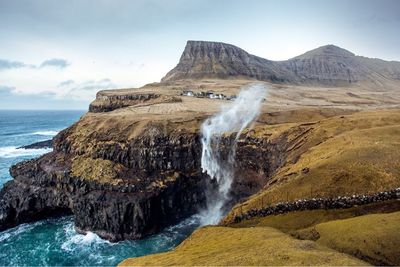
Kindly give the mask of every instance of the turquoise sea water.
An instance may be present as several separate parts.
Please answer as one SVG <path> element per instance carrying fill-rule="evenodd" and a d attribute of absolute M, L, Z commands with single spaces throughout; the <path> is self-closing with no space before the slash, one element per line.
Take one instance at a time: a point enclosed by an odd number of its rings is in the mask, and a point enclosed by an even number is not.
<path fill-rule="evenodd" d="M 0 233 L 0 266 L 58 266 L 62 265 L 75 266 L 114 266 L 127 257 L 140 256 L 169 250 L 173 248 L 189 235 L 199 224 L 199 218 L 194 216 L 174 226 L 167 228 L 160 233 L 142 240 L 113 243 L 101 239 L 91 232 L 85 235 L 77 234 L 74 230 L 72 217 L 55 218 L 28 224 L 24 224 Z M 7 181 L 12 179 L 9 174 L 8 170 L 11 165 L 23 160 L 33 158 L 50 151 L 49 149 L 18 149 L 18 147 L 51 138 L 59 131 L 77 121 L 84 111 L 0 111 L 0 188 Z"/>

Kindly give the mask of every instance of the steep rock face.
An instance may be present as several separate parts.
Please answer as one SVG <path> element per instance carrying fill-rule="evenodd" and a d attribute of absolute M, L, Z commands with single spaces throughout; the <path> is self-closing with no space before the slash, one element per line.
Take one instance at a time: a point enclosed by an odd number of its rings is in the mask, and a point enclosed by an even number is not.
<path fill-rule="evenodd" d="M 157 232 L 163 227 L 174 223 L 196 212 L 202 207 L 205 199 L 204 189 L 208 180 L 203 178 L 201 174 L 195 172 L 188 176 L 179 172 L 151 172 L 156 166 L 146 162 L 147 158 L 139 156 L 129 161 L 140 160 L 133 165 L 149 169 L 153 176 L 146 178 L 140 177 L 135 173 L 135 177 L 130 177 L 130 173 L 120 173 L 118 178 L 109 180 L 83 178 L 75 176 L 71 169 L 74 159 L 73 155 L 55 151 L 35 160 L 20 163 L 12 167 L 11 172 L 14 180 L 7 183 L 0 193 L 1 198 L 0 207 L 0 229 L 3 230 L 21 223 L 34 221 L 56 215 L 63 215 L 73 213 L 76 228 L 79 232 L 92 231 L 107 239 L 114 241 L 126 239 L 136 239 Z M 184 158 L 180 159 L 180 165 L 184 166 Z"/>
<path fill-rule="evenodd" d="M 184 51 L 177 66 L 165 75 L 162 82 L 187 78 L 201 78 L 205 77 L 220 78 L 234 77 L 241 76 L 245 76 L 260 80 L 264 80 L 280 82 L 286 81 L 291 82 L 295 82 L 296 78 L 293 74 L 281 67 L 278 63 L 271 61 L 252 55 L 241 49 L 233 45 L 217 42 L 192 41 L 188 41 Z"/>
<path fill-rule="evenodd" d="M 360 81 L 370 81 L 386 79 L 399 79 L 400 71 L 400 63 L 383 61 L 383 60 L 360 57 L 342 48 L 332 45 L 328 45 L 313 50 L 292 59 L 282 62 L 283 66 L 297 75 L 301 80 L 306 81 L 327 84 L 332 84 L 343 85 Z"/>
<path fill-rule="evenodd" d="M 215 182 L 201 172 L 201 151 L 200 126 L 205 116 L 178 118 L 174 116 L 145 118 L 134 116 L 130 110 L 126 112 L 88 113 L 72 126 L 60 132 L 53 140 L 54 151 L 37 159 L 19 163 L 11 168 L 11 173 L 14 178 L 0 192 L 0 231 L 20 224 L 59 215 L 73 214 L 76 228 L 80 232 L 92 231 L 112 241 L 141 238 L 199 211 L 205 206 L 207 190 L 215 188 Z M 258 126 L 251 130 L 245 130 L 237 140 L 236 149 L 235 179 L 232 184 L 230 206 L 259 191 L 280 168 L 297 160 L 303 152 L 309 149 L 304 140 L 314 124 L 298 124 L 289 123 L 278 126 Z M 227 133 L 221 140 L 219 149 L 222 157 L 226 157 L 236 137 L 236 133 Z M 290 121 L 287 113 L 273 115 Z M 266 119 L 263 114 L 258 123 Z"/>
<path fill-rule="evenodd" d="M 122 108 L 139 104 L 147 104 L 166 103 L 179 102 L 180 98 L 153 93 L 131 93 L 112 95 L 106 93 L 110 91 L 101 91 L 97 93 L 96 98 L 89 106 L 89 112 L 107 112 Z"/>
<path fill-rule="evenodd" d="M 174 223 L 204 208 L 207 188 L 213 188 L 214 182 L 200 171 L 201 146 L 198 131 L 165 131 L 156 123 L 146 126 L 142 133 L 127 141 L 123 138 L 111 142 L 101 131 L 93 135 L 97 122 L 88 125 L 83 118 L 79 123 L 61 132 L 54 140 L 54 151 L 37 159 L 20 163 L 10 168 L 14 180 L 7 183 L 0 193 L 0 231 L 20 224 L 59 215 L 73 214 L 77 231 L 81 232 L 92 231 L 104 238 L 114 241 L 126 239 L 137 239 L 156 232 L 166 226 Z M 232 190 L 232 203 L 257 191 L 267 182 L 267 178 L 286 160 L 272 155 L 282 155 L 287 146 L 285 140 L 271 140 L 252 138 L 243 135 L 237 145 L 238 163 L 236 167 L 239 179 L 234 182 Z M 226 147 L 231 146 L 235 135 L 224 138 L 220 149 L 223 155 Z M 84 125 L 88 135 L 82 136 L 80 123 Z"/>
<path fill-rule="evenodd" d="M 162 80 L 162 82 L 191 78 L 207 78 L 211 77 L 224 78 L 230 77 L 245 76 L 259 80 L 283 83 L 302 84 L 339 85 L 344 85 L 361 81 L 378 82 L 387 82 L 387 80 L 398 80 L 400 76 L 400 62 L 388 61 L 357 56 L 346 50 L 333 45 L 323 46 L 291 59 L 283 61 L 272 61 L 249 54 L 245 51 L 235 46 L 227 44 L 214 42 L 194 41 L 188 41 L 180 60 L 177 66 L 168 73 Z"/>
<path fill-rule="evenodd" d="M 319 81 L 327 83 L 344 82 L 353 83 L 366 78 L 367 74 L 362 65 L 358 63 L 354 54 L 348 51 L 332 45 L 321 47 L 289 60 L 282 62 L 286 68 L 293 72 L 303 80 L 315 81 Z"/>

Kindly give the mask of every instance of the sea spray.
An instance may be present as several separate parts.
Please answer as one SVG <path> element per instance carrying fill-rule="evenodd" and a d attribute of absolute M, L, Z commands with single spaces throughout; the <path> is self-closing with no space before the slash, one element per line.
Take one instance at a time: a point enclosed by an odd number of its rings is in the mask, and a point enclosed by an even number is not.
<path fill-rule="evenodd" d="M 208 119 L 203 123 L 201 128 L 202 138 L 202 152 L 201 165 L 202 171 L 210 176 L 211 178 L 216 180 L 218 186 L 217 191 L 207 193 L 207 208 L 200 213 L 201 217 L 201 222 L 203 225 L 212 224 L 217 224 L 224 214 L 224 206 L 229 200 L 229 194 L 234 177 L 234 167 L 235 161 L 236 143 L 241 133 L 259 114 L 261 108 L 262 102 L 266 95 L 267 91 L 264 85 L 256 84 L 242 90 L 236 99 L 231 105 L 222 107 L 221 111 Z M 236 136 L 233 142 L 228 149 L 228 154 L 223 156 L 220 151 L 220 143 L 222 136 L 226 133 L 231 133 L 236 131 Z"/>

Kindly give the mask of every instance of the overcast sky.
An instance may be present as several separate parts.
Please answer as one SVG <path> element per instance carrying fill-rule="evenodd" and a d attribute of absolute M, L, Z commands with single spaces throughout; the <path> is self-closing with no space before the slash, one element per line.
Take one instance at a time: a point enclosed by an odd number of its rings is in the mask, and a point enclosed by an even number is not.
<path fill-rule="evenodd" d="M 165 73 L 176 65 L 183 50 L 187 40 L 219 41 L 234 44 L 253 54 L 273 60 L 285 60 L 325 44 L 334 44 L 360 55 L 400 61 L 400 0 L 302 0 L 257 1 L 245 0 L 186 0 L 145 1 L 141 0 L 70 0 L 66 1 L 44 0 L 0 0 L 0 109 L 86 109 L 98 90 L 108 88 L 138 87 L 150 82 L 159 81 Z"/>

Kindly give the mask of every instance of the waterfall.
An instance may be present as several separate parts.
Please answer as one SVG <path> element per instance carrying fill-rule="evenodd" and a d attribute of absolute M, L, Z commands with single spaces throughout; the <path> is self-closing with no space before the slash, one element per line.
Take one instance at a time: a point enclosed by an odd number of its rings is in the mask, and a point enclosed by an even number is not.
<path fill-rule="evenodd" d="M 207 192 L 207 207 L 205 211 L 200 212 L 202 225 L 213 224 L 217 224 L 224 214 L 224 206 L 229 199 L 229 194 L 234 177 L 234 172 L 236 145 L 237 140 L 242 132 L 259 114 L 263 100 L 266 96 L 267 89 L 262 84 L 255 84 L 241 90 L 235 101 L 231 105 L 223 106 L 220 112 L 209 118 L 203 123 L 201 128 L 202 138 L 202 148 L 201 167 L 203 172 L 209 175 L 211 179 L 215 179 L 218 187 L 217 192 Z M 224 134 L 234 133 L 236 131 L 236 136 L 230 147 L 226 148 L 228 154 L 223 156 L 220 152 L 220 142 Z"/>

